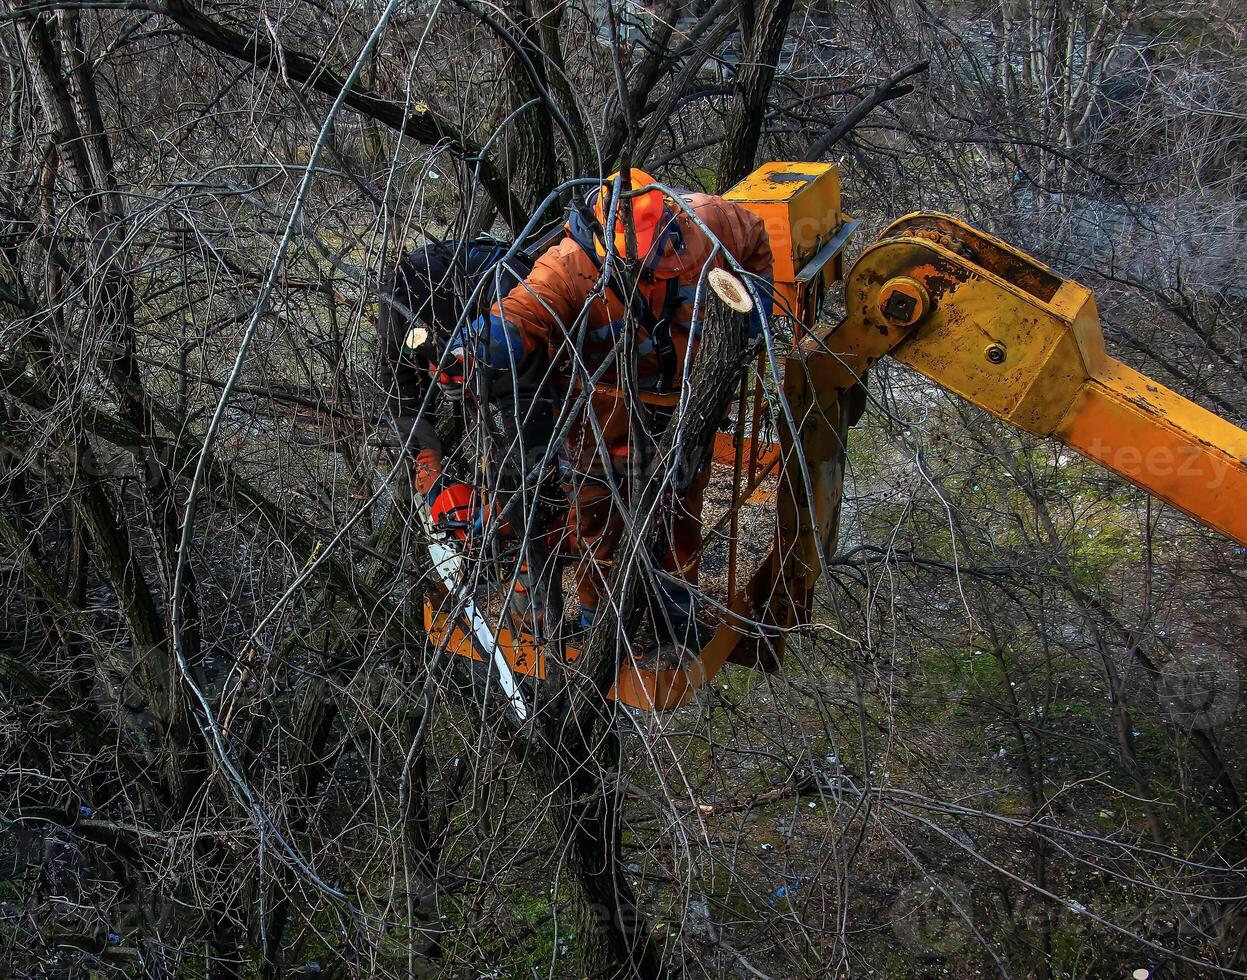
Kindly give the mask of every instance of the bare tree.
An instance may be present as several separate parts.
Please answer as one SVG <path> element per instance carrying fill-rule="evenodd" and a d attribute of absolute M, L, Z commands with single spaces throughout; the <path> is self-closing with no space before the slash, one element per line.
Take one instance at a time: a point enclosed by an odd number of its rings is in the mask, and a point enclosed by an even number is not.
<path fill-rule="evenodd" d="M 1095 288 L 1110 341 L 1122 356 L 1229 419 L 1243 422 L 1243 19 L 1234 5 L 946 4 L 368 4 L 10 3 L 4 7 L 0 190 L 0 571 L 0 781 L 0 971 L 17 976 L 805 976 L 993 972 L 1001 976 L 1241 973 L 1244 756 L 1241 696 L 1247 596 L 1242 551 L 1064 453 L 1009 432 L 898 366 L 876 370 L 843 467 L 842 531 L 810 623 L 790 629 L 780 670 L 725 669 L 686 708 L 655 716 L 607 698 L 627 649 L 650 627 L 662 515 L 749 380 L 761 385 L 756 435 L 791 436 L 779 377 L 792 337 L 777 317 L 761 362 L 736 318 L 708 305 L 684 407 L 655 438 L 654 464 L 626 506 L 628 537 L 610 582 L 621 616 L 600 620 L 571 664 L 551 652 L 530 720 L 517 725 L 492 677 L 429 636 L 425 599 L 442 595 L 401 446 L 384 414 L 372 334 L 378 285 L 407 245 L 493 233 L 502 241 L 558 225 L 570 198 L 619 166 L 646 166 L 670 186 L 726 188 L 762 159 L 839 159 L 847 207 L 870 232 L 919 207 L 959 212 Z M 723 600 L 727 540 L 771 539 L 776 485 L 763 482 L 736 524 L 720 518 L 729 492 L 711 484 L 702 608 Z M 479 420 L 430 394 L 427 405 L 467 473 L 487 451 Z M 471 567 L 488 595 L 515 582 L 514 563 L 482 550 Z M 537 527 L 534 506 L 511 523 Z"/>

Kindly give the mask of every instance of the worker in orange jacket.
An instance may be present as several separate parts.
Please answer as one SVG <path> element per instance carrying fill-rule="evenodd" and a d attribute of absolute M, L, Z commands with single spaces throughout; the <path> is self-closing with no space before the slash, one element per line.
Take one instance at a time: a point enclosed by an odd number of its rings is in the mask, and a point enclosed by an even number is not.
<path fill-rule="evenodd" d="M 609 238 L 615 264 L 628 257 L 636 292 L 628 298 L 635 327 L 636 378 L 642 392 L 669 393 L 678 390 L 689 346 L 696 347 L 697 327 L 691 323 L 695 296 L 709 269 L 728 266 L 721 251 L 687 212 L 657 189 L 640 190 L 655 181 L 647 173 L 633 168 L 629 183 L 635 193 L 620 193 L 618 209 L 630 208 L 632 236 L 622 213 L 609 214 L 617 174 L 592 195 L 592 209 L 572 209 L 565 236 L 539 258 L 527 278 L 452 341 L 438 383 L 453 387 L 480 362 L 496 375 L 515 369 L 539 351 L 571 374 L 570 398 L 606 361 L 611 361 L 594 385 L 617 385 L 627 286 L 600 287 Z M 567 439 L 564 487 L 570 500 L 568 533 L 582 557 L 576 578 L 583 626 L 589 626 L 597 612 L 611 559 L 624 528 L 624 517 L 614 505 L 612 490 L 626 494 L 627 481 L 620 478 L 645 450 L 637 446 L 622 392 L 593 388 L 588 411 L 574 420 Z M 690 192 L 681 199 L 752 279 L 762 304 L 754 310 L 755 331 L 770 312 L 772 256 L 763 221 L 746 209 L 717 196 Z M 667 520 L 669 539 L 662 569 L 695 585 L 703 494 L 709 475 L 709 461 Z M 689 588 L 667 585 L 663 598 L 668 620 L 679 641 L 696 622 Z M 654 439 L 660 437 L 665 418 L 645 419 Z"/>

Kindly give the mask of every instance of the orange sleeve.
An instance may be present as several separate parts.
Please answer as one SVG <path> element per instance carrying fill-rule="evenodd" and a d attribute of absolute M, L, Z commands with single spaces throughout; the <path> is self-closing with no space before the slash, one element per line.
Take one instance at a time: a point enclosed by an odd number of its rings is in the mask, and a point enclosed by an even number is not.
<path fill-rule="evenodd" d="M 773 260 L 768 236 L 762 219 L 744 207 L 718 196 L 706 196 L 696 208 L 698 214 L 731 255 L 747 272 L 770 278 L 773 272 Z"/>
<path fill-rule="evenodd" d="M 565 237 L 546 251 L 536 262 L 528 277 L 493 305 L 490 319 L 502 322 L 519 334 L 525 354 L 542 347 L 551 349 L 559 345 L 563 331 L 570 331 L 597 279 L 597 270 L 578 244 Z"/>

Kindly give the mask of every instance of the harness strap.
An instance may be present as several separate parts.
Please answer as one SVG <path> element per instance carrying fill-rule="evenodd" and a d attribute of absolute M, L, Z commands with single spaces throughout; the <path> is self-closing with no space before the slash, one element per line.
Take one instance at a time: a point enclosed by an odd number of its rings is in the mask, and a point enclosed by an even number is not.
<path fill-rule="evenodd" d="M 676 353 L 671 331 L 672 321 L 681 304 L 678 276 L 667 279 L 667 288 L 661 316 L 656 316 L 639 290 L 632 290 L 630 303 L 625 299 L 624 291 L 613 277 L 607 284 L 624 306 L 629 308 L 654 344 L 660 372 L 659 392 L 669 392 L 673 388 L 677 364 Z M 577 210 L 591 234 L 587 243 L 575 222 L 569 223 L 569 237 L 578 244 L 600 272 L 603 266 L 591 236 L 602 230 L 594 215 L 590 221 L 583 210 Z M 682 243 L 677 221 L 673 218 L 659 245 L 661 251 L 667 237 L 673 234 L 680 248 Z"/>
<path fill-rule="evenodd" d="M 673 389 L 677 366 L 676 352 L 671 331 L 672 323 L 675 314 L 681 304 L 678 277 L 673 277 L 667 281 L 667 287 L 662 316 L 656 320 L 650 317 L 652 323 L 646 328 L 654 342 L 660 370 L 660 392 L 668 392 Z"/>

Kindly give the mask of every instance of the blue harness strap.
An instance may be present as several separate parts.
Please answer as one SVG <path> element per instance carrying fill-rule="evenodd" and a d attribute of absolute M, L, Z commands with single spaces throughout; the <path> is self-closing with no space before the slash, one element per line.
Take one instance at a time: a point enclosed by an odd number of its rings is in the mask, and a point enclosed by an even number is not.
<path fill-rule="evenodd" d="M 683 302 L 677 277 L 668 278 L 661 316 L 656 316 L 639 291 L 632 291 L 630 304 L 624 297 L 624 289 L 612 278 L 608 285 L 625 307 L 630 309 L 652 342 L 659 366 L 658 392 L 665 393 L 673 390 L 677 366 L 677 358 L 671 331 L 673 319 Z M 573 209 L 568 224 L 568 234 L 592 261 L 600 273 L 603 266 L 594 243 L 600 238 L 600 226 L 595 217 L 589 218 L 579 209 Z M 677 249 L 683 249 L 683 239 L 677 222 L 673 217 L 659 240 L 650 267 L 643 271 L 643 276 L 653 281 L 652 267 L 664 249 L 668 239 L 675 240 Z"/>

